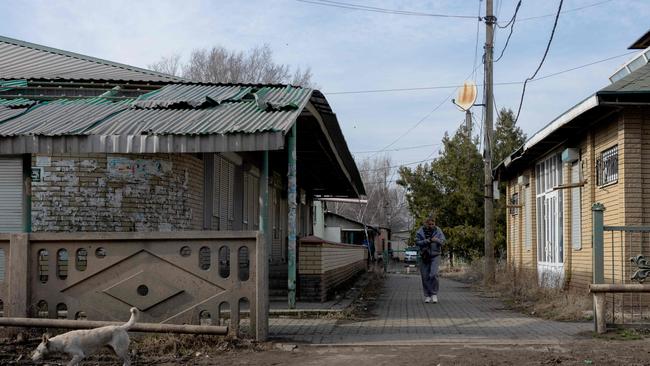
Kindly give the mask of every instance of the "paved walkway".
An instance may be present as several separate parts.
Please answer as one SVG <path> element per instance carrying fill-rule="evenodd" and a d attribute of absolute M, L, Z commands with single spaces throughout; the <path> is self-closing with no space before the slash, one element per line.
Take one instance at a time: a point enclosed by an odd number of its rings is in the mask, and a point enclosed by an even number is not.
<path fill-rule="evenodd" d="M 359 321 L 342 320 L 322 318 L 318 319 L 303 319 L 288 317 L 270 318 L 270 335 L 272 339 L 320 344 L 378 344 L 383 345 L 449 343 L 512 344 L 555 344 L 578 337 L 578 333 L 591 331 L 592 323 L 573 323 L 548 321 L 523 315 L 506 309 L 501 302 L 496 299 L 483 297 L 469 290 L 465 284 L 442 279 L 438 304 L 423 304 L 419 276 L 395 274 L 387 277 L 385 288 L 380 297 L 374 310 L 376 317 Z"/>

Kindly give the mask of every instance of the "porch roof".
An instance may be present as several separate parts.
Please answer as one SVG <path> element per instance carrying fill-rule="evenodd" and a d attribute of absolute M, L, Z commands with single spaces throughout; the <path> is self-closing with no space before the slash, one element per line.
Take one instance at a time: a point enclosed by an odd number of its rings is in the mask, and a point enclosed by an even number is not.
<path fill-rule="evenodd" d="M 286 85 L 176 83 L 163 86 L 135 97 L 123 95 L 119 86 L 110 89 L 98 88 L 87 97 L 69 98 L 40 97 L 29 93 L 17 99 L 15 88 L 20 88 L 21 92 L 29 91 L 31 81 L 23 83 L 5 83 L 0 90 L 0 155 L 32 154 L 139 153 L 202 153 L 283 150 L 286 144 L 286 136 L 294 124 L 298 123 L 298 160 L 301 165 L 299 173 L 321 195 L 355 197 L 365 194 L 361 178 L 336 118 L 324 96 L 317 90 Z"/>

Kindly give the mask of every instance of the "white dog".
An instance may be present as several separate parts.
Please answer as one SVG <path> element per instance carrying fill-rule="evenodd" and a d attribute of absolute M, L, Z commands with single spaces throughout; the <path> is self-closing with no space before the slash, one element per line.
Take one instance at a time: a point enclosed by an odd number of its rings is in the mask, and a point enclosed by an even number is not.
<path fill-rule="evenodd" d="M 50 338 L 44 334 L 42 342 L 38 346 L 31 359 L 35 361 L 41 359 L 48 354 L 54 352 L 65 353 L 73 357 L 67 366 L 76 366 L 85 357 L 104 347 L 109 347 L 123 362 L 123 366 L 130 366 L 130 361 L 128 349 L 129 345 L 129 337 L 127 332 L 136 322 L 138 311 L 135 307 L 130 309 L 131 315 L 128 322 L 119 326 L 114 325 L 85 330 L 75 330 Z"/>

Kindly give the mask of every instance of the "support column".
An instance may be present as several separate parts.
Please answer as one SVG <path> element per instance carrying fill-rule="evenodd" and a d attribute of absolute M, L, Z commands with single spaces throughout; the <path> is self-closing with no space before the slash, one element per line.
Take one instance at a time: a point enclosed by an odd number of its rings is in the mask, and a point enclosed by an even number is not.
<path fill-rule="evenodd" d="M 263 151 L 263 165 L 261 175 L 259 182 L 259 205 L 260 209 L 259 220 L 259 232 L 257 240 L 256 257 L 256 266 L 257 296 L 256 303 L 257 307 L 256 312 L 256 328 L 255 326 L 256 338 L 259 341 L 264 341 L 268 336 L 268 325 L 269 303 L 268 293 L 269 291 L 269 256 L 271 243 L 269 225 L 269 151 Z"/>
<path fill-rule="evenodd" d="M 288 204 L 289 208 L 288 213 L 288 304 L 290 309 L 294 309 L 296 301 L 296 226 L 297 196 L 297 189 L 296 164 L 297 166 L 296 145 L 297 123 L 294 123 L 291 130 L 288 141 Z"/>
<path fill-rule="evenodd" d="M 29 298 L 29 234 L 23 233 L 18 234 L 12 234 L 10 237 L 10 243 L 8 267 L 8 286 L 7 317 L 28 317 L 27 313 Z"/>

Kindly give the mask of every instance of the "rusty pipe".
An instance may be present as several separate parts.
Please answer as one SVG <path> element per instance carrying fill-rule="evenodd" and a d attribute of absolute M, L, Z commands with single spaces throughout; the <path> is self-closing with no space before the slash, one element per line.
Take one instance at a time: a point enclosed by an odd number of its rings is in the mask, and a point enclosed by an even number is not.
<path fill-rule="evenodd" d="M 56 328 L 73 329 L 90 329 L 104 326 L 115 325 L 123 325 L 123 322 L 96 321 L 80 320 L 48 319 L 30 318 L 10 318 L 0 317 L 0 326 L 21 327 Z M 228 326 L 183 325 L 153 323 L 136 323 L 128 330 L 136 332 L 167 333 L 201 334 L 220 335 L 226 335 L 228 332 Z"/>

